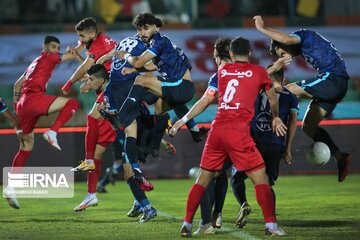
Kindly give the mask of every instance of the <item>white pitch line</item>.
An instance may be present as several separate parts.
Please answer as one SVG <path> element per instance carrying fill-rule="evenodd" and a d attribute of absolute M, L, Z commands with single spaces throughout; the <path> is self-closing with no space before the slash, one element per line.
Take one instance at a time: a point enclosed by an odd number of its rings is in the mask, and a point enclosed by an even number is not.
<path fill-rule="evenodd" d="M 261 239 L 247 233 L 243 231 L 236 231 L 233 229 L 223 226 L 222 225 L 221 231 L 224 232 L 225 232 L 237 238 L 240 238 L 246 240 L 261 240 Z M 157 211 L 158 216 L 164 217 L 168 219 L 177 220 L 181 220 L 182 218 L 183 217 L 173 216 L 161 211 Z"/>

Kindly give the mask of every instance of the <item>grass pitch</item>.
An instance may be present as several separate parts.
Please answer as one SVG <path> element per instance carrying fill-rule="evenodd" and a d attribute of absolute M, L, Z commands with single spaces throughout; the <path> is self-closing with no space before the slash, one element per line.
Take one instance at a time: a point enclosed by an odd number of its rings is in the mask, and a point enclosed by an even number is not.
<path fill-rule="evenodd" d="M 108 185 L 108 194 L 98 194 L 99 206 L 88 208 L 85 212 L 76 213 L 72 209 L 81 202 L 86 193 L 86 183 L 77 183 L 75 187 L 75 197 L 71 199 L 19 199 L 21 210 L 10 209 L 4 199 L 0 203 L 0 239 L 98 239 L 180 239 L 179 232 L 185 209 L 187 193 L 194 180 L 151 180 L 156 188 L 147 195 L 152 204 L 158 211 L 158 216 L 146 224 L 138 224 L 137 219 L 129 218 L 125 215 L 131 207 L 133 199 L 129 189 L 124 181 L 117 182 L 115 186 Z M 288 234 L 284 239 L 360 239 L 360 175 L 349 175 L 344 183 L 338 183 L 336 175 L 312 176 L 281 176 L 274 189 L 277 195 L 277 214 L 280 225 Z M 249 180 L 247 184 L 248 188 L 247 193 L 252 210 L 248 224 L 244 229 L 237 229 L 234 224 L 239 208 L 229 185 L 228 193 L 223 212 L 223 228 L 213 236 L 201 237 L 207 239 L 268 239 L 269 237 L 264 236 L 261 210 L 256 202 L 253 188 Z M 194 221 L 193 231 L 197 229 L 200 217 L 199 209 Z"/>

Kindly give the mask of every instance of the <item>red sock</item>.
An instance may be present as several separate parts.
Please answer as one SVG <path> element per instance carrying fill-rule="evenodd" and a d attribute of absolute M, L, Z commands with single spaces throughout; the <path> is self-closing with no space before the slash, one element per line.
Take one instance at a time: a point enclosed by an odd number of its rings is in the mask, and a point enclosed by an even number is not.
<path fill-rule="evenodd" d="M 58 132 L 59 128 L 63 126 L 73 115 L 78 108 L 79 106 L 78 102 L 74 99 L 70 98 L 60 112 L 51 129 L 52 130 L 56 132 Z"/>
<path fill-rule="evenodd" d="M 271 191 L 271 189 L 270 185 L 266 184 L 257 184 L 259 185 L 255 185 L 256 199 L 262 210 L 264 216 L 264 220 L 266 223 L 271 222 L 276 222 L 275 211 L 274 195 Z"/>
<path fill-rule="evenodd" d="M 96 169 L 94 172 L 89 172 L 88 175 L 88 193 L 96 193 L 96 189 L 98 180 L 100 176 L 101 170 L 101 161 L 97 159 L 94 159 L 94 161 Z"/>
<path fill-rule="evenodd" d="M 85 140 L 85 144 L 86 154 L 85 158 L 88 159 L 94 159 L 94 155 L 99 135 L 99 129 L 98 120 L 93 117 L 89 115 L 87 117 L 87 124 Z"/>
<path fill-rule="evenodd" d="M 25 166 L 26 161 L 29 156 L 31 152 L 32 151 L 26 151 L 19 149 L 19 150 L 15 156 L 12 163 L 12 169 L 11 171 L 12 173 L 21 172 L 21 168 Z M 17 170 L 13 169 L 15 167 L 20 167 Z"/>
<path fill-rule="evenodd" d="M 188 194 L 185 219 L 184 220 L 189 223 L 192 223 L 194 216 L 199 205 L 202 197 L 205 191 L 205 189 L 202 185 L 198 184 L 194 184 L 191 188 Z"/>

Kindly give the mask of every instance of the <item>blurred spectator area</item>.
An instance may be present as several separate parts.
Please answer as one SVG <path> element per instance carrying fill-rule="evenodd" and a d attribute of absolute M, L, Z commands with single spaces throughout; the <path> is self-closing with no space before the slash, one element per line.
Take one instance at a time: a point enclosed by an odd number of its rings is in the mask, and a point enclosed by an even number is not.
<path fill-rule="evenodd" d="M 0 0 L 0 7 L 0 33 L 23 31 L 40 31 L 44 29 L 48 31 L 70 30 L 74 28 L 72 24 L 87 16 L 95 16 L 108 27 L 131 28 L 131 18 L 139 12 L 150 11 L 161 17 L 169 26 L 178 27 L 236 27 L 247 26 L 252 16 L 260 14 L 273 17 L 274 21 L 277 25 L 318 25 L 360 25 L 360 1 L 356 0 L 273 0 L 175 0 L 38 0 L 34 1 L 24 0 Z"/>

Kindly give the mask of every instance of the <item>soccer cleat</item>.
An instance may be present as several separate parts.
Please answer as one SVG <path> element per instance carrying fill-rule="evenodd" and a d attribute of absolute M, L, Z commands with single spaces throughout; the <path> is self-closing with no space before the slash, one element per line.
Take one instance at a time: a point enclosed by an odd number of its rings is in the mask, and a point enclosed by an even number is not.
<path fill-rule="evenodd" d="M 44 133 L 43 134 L 43 138 L 52 146 L 56 149 L 59 150 L 61 150 L 60 146 L 58 144 L 57 137 L 57 133 L 52 130 L 49 130 Z"/>
<path fill-rule="evenodd" d="M 95 169 L 95 165 L 94 163 L 90 163 L 86 160 L 84 161 L 82 161 L 81 164 L 76 167 L 71 169 L 71 171 L 76 172 L 81 172 L 94 171 Z"/>
<path fill-rule="evenodd" d="M 113 128 L 116 131 L 125 129 L 124 128 L 124 127 L 121 123 L 117 115 L 118 114 L 111 114 L 104 110 L 105 109 L 100 109 L 99 111 L 103 118 L 111 123 Z"/>
<path fill-rule="evenodd" d="M 172 156 L 176 154 L 176 148 L 169 142 L 165 140 L 162 140 L 161 143 L 162 148 L 168 153 L 168 155 Z"/>
<path fill-rule="evenodd" d="M 222 216 L 221 212 L 219 213 L 213 213 L 212 216 L 212 220 L 211 222 L 213 227 L 216 228 L 220 229 L 222 225 Z"/>
<path fill-rule="evenodd" d="M 13 187 L 8 186 L 4 189 L 3 194 L 3 196 L 6 200 L 8 202 L 9 206 L 15 209 L 20 209 L 20 207 L 18 202 L 16 198 L 15 191 Z"/>
<path fill-rule="evenodd" d="M 182 226 L 180 231 L 181 237 L 191 237 L 191 233 L 192 229 L 187 227 L 185 224 L 185 221 Z"/>
<path fill-rule="evenodd" d="M 156 216 L 157 216 L 157 210 L 155 208 L 151 207 L 150 209 L 146 210 L 144 210 L 144 211 L 141 218 L 140 219 L 138 223 L 143 223 L 148 222 L 148 221 Z"/>
<path fill-rule="evenodd" d="M 345 180 L 346 176 L 347 176 L 349 171 L 349 167 L 351 163 L 352 159 L 352 157 L 351 155 L 347 153 L 343 153 L 342 156 L 342 158 L 337 162 L 338 172 L 338 182 L 341 182 Z"/>
<path fill-rule="evenodd" d="M 250 205 L 246 202 L 244 202 L 241 207 L 239 211 L 239 213 L 236 220 L 236 226 L 239 228 L 243 228 L 247 223 L 247 219 L 250 213 L 251 213 L 251 209 Z"/>
<path fill-rule="evenodd" d="M 152 184 L 148 181 L 146 180 L 144 176 L 140 175 L 142 176 L 135 176 L 135 181 L 143 191 L 152 191 L 154 188 Z"/>
<path fill-rule="evenodd" d="M 212 225 L 212 223 L 207 223 L 209 224 L 202 225 L 200 221 L 199 228 L 192 234 L 195 236 L 199 236 L 215 234 L 216 232 L 216 227 L 215 229 Z"/>
<path fill-rule="evenodd" d="M 141 206 L 137 204 L 134 204 L 132 208 L 127 214 L 127 216 L 133 218 L 137 217 L 142 214 L 143 214 L 143 210 Z"/>
<path fill-rule="evenodd" d="M 88 194 L 85 198 L 79 205 L 74 208 L 74 211 L 77 212 L 83 211 L 88 207 L 92 206 L 94 207 L 98 205 L 98 200 L 95 194 Z"/>
<path fill-rule="evenodd" d="M 203 127 L 198 130 L 200 131 L 191 131 L 190 129 L 190 132 L 194 141 L 196 142 L 200 142 L 205 138 L 206 138 L 207 135 L 209 130 L 204 128 L 205 127 Z"/>
<path fill-rule="evenodd" d="M 265 230 L 265 235 L 270 236 L 283 236 L 287 235 L 285 231 L 283 231 L 278 225 L 276 228 L 272 229 L 266 227 Z"/>

